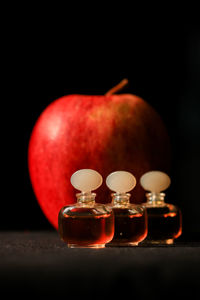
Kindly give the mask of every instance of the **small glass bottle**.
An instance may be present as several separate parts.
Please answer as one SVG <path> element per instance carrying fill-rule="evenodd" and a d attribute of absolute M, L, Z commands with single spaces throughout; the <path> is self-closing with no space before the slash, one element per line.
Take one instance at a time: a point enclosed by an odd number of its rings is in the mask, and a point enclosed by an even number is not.
<path fill-rule="evenodd" d="M 117 171 L 110 174 L 107 178 L 106 183 L 109 189 L 116 193 L 111 194 L 112 198 L 112 203 L 108 205 L 113 209 L 115 220 L 115 232 L 112 241 L 107 245 L 112 246 L 137 246 L 139 242 L 145 239 L 147 235 L 147 219 L 146 210 L 140 205 L 130 204 L 130 196 L 131 196 L 128 192 L 134 188 L 136 184 L 136 180 L 134 176 L 130 173 L 125 171 Z"/>
<path fill-rule="evenodd" d="M 81 193 L 76 194 L 77 198 L 77 203 L 73 205 L 69 205 L 64 207 L 60 210 L 58 219 L 59 229 L 59 233 L 62 240 L 67 243 L 68 247 L 74 248 L 75 247 L 100 248 L 105 247 L 105 244 L 112 240 L 114 233 L 114 218 L 113 214 L 112 209 L 104 205 L 95 203 L 95 198 L 96 194 L 90 191 L 97 189 L 102 183 L 102 179 L 101 175 L 97 172 L 93 170 L 89 169 L 83 169 L 74 173 L 71 178 L 71 184 L 77 189 L 81 191 Z"/>
<path fill-rule="evenodd" d="M 158 171 L 151 171 L 146 173 L 141 177 L 140 181 L 141 185 L 145 190 L 150 192 L 146 194 L 147 200 L 144 204 L 147 210 L 148 220 L 148 235 L 144 243 L 153 244 L 173 244 L 174 240 L 180 236 L 182 232 L 182 217 L 180 209 L 176 206 L 172 204 L 165 203 L 165 195 L 162 191 L 166 190 L 170 185 L 171 181 L 168 175 L 162 172 Z"/>

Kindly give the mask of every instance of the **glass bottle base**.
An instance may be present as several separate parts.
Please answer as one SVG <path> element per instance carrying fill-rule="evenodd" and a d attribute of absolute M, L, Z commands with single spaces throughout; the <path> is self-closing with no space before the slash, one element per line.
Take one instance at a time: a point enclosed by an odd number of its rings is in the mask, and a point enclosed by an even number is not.
<path fill-rule="evenodd" d="M 132 242 L 123 243 L 119 243 L 115 242 L 117 243 L 109 243 L 105 246 L 108 247 L 127 247 L 134 246 L 138 246 L 139 243 L 137 242 L 132 243 L 134 242 L 130 243 Z"/>
<path fill-rule="evenodd" d="M 67 248 L 89 248 L 98 249 L 105 248 L 105 244 L 90 245 L 83 245 L 71 244 L 66 245 L 69 247 Z"/>
<path fill-rule="evenodd" d="M 174 243 L 174 239 L 166 239 L 164 240 L 146 240 L 141 244 L 148 245 L 172 245 Z"/>

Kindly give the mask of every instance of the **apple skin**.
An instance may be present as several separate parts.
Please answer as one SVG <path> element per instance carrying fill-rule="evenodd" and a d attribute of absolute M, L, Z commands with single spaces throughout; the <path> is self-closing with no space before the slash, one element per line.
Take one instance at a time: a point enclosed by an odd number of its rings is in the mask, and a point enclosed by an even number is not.
<path fill-rule="evenodd" d="M 96 201 L 102 203 L 107 203 L 111 201 L 110 192 L 105 184 L 105 179 L 111 172 L 119 170 L 125 170 L 134 173 L 138 183 L 131 196 L 131 202 L 136 203 L 140 203 L 144 201 L 144 192 L 139 183 L 139 177 L 146 172 L 152 170 L 160 170 L 165 172 L 169 172 L 170 162 L 170 144 L 168 135 L 165 127 L 160 117 L 154 109 L 146 102 L 142 99 L 134 95 L 128 94 L 119 94 L 121 95 L 98 96 L 76 95 L 71 95 L 65 96 L 54 101 L 46 108 L 38 119 L 33 129 L 29 144 L 28 155 L 28 161 L 30 177 L 35 194 L 40 206 L 47 218 L 54 227 L 58 229 L 58 214 L 61 208 L 76 201 L 76 192 L 71 185 L 70 180 L 71 175 L 79 169 L 86 168 L 90 168 L 98 171 L 103 177 L 104 183 L 97 191 Z"/>

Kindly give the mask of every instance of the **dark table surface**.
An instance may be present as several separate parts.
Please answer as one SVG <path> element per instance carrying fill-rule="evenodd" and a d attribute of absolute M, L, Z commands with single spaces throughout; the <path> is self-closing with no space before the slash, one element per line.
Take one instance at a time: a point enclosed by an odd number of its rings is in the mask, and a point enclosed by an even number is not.
<path fill-rule="evenodd" d="M 200 299 L 200 242 L 196 241 L 180 241 L 171 246 L 160 246 L 116 247 L 100 249 L 69 249 L 59 238 L 57 232 L 53 231 L 45 232 L 0 232 L 0 292 L 6 291 L 7 295 L 36 296 L 53 296 L 78 297 L 98 299 L 99 298 L 109 298 L 116 294 L 118 296 L 129 297 L 137 296 L 141 299 L 148 296 L 159 298 L 171 298 L 172 295 L 179 297 L 180 295 L 192 297 L 194 299 Z"/>

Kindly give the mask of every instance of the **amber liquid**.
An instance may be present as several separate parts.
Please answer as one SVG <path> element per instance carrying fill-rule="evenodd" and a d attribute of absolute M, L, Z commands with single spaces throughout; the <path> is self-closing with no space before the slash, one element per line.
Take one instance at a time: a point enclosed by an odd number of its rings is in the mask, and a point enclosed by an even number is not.
<path fill-rule="evenodd" d="M 110 241 L 113 237 L 114 231 L 114 227 L 113 214 L 107 213 L 109 214 L 104 214 L 94 213 L 95 210 L 91 208 L 75 208 L 69 212 L 72 215 L 66 214 L 62 210 L 59 215 L 59 232 L 62 239 L 64 241 L 71 247 L 85 247 L 83 246 L 99 247 L 103 246 Z"/>
<path fill-rule="evenodd" d="M 112 240 L 108 245 L 113 246 L 121 246 L 136 245 L 141 241 L 147 236 L 147 219 L 146 210 L 142 213 L 131 214 L 127 208 L 113 208 L 113 210 L 115 218 L 115 231 L 114 236 Z"/>
<path fill-rule="evenodd" d="M 169 204 L 163 207 L 147 207 L 148 221 L 148 233 L 147 240 L 158 241 L 160 241 L 173 240 L 181 235 L 182 231 L 182 218 L 180 210 L 175 207 L 175 206 Z"/>

